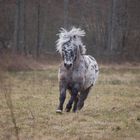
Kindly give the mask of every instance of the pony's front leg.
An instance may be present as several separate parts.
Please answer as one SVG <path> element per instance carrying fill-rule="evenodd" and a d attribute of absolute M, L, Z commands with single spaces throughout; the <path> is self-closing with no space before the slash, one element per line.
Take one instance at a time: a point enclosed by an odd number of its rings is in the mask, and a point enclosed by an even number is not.
<path fill-rule="evenodd" d="M 66 110 L 65 108 L 66 112 L 69 112 L 71 110 L 73 102 L 76 101 L 77 96 L 78 94 L 78 90 L 77 89 L 73 89 L 71 93 L 71 97 L 66 106 Z"/>
<path fill-rule="evenodd" d="M 60 87 L 60 94 L 59 101 L 59 105 L 56 111 L 58 113 L 62 113 L 63 107 L 64 102 L 66 97 L 66 88 L 61 86 Z"/>

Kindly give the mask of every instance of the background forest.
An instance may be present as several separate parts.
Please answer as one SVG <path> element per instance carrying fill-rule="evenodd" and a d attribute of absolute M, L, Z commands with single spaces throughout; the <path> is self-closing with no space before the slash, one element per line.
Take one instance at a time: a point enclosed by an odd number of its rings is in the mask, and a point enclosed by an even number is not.
<path fill-rule="evenodd" d="M 119 61 L 125 60 L 126 61 L 140 61 L 140 1 L 138 0 L 9 0 L 0 0 L 0 51 L 3 51 L 3 49 L 8 49 L 15 53 L 27 55 L 31 55 L 34 57 L 38 57 L 42 55 L 51 54 L 55 54 L 55 42 L 57 39 L 56 35 L 61 27 L 65 27 L 68 29 L 73 26 L 80 27 L 86 31 L 85 43 L 87 46 L 88 53 L 92 55 L 97 59 L 103 61 L 103 60 L 112 61 L 112 60 Z"/>

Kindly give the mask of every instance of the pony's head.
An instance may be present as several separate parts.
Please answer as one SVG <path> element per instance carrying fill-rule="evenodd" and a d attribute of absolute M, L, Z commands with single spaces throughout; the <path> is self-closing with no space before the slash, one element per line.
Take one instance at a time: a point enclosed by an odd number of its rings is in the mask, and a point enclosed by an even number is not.
<path fill-rule="evenodd" d="M 59 52 L 62 57 L 64 61 L 64 66 L 68 69 L 72 66 L 74 62 L 77 58 L 78 53 L 81 54 L 85 54 L 86 50 L 86 49 L 82 42 L 81 37 L 85 36 L 85 31 L 80 29 L 81 28 L 77 28 L 73 27 L 70 31 L 68 31 L 63 28 L 61 28 L 60 33 L 57 35 L 59 35 L 59 39 L 57 41 L 57 45 L 56 45 L 57 47 L 56 48 L 58 52 Z"/>

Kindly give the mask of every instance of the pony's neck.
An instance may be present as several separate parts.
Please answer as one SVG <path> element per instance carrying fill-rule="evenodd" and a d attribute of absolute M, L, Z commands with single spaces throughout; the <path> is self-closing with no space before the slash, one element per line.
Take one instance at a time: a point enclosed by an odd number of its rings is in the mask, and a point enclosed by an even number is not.
<path fill-rule="evenodd" d="M 74 63 L 74 66 L 78 66 L 80 63 L 81 58 L 82 56 L 79 49 L 77 51 L 77 55 L 76 59 Z"/>

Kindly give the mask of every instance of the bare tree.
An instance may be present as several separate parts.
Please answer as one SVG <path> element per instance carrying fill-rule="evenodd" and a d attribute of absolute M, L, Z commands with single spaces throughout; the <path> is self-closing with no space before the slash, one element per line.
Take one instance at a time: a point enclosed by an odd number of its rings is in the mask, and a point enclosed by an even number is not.
<path fill-rule="evenodd" d="M 112 50 L 114 46 L 113 47 L 114 43 L 113 45 L 114 35 L 115 23 L 116 19 L 115 21 L 116 12 L 116 8 L 117 0 L 111 0 L 110 9 L 109 13 L 109 17 L 108 22 L 109 20 L 108 25 L 108 49 L 109 53 L 112 53 Z"/>
<path fill-rule="evenodd" d="M 68 8 L 69 0 L 64 0 L 64 27 L 67 28 L 68 28 Z"/>
<path fill-rule="evenodd" d="M 20 26 L 19 28 L 20 24 L 20 0 L 16 0 L 15 6 L 16 4 L 15 9 L 15 17 L 14 21 L 15 19 L 14 23 L 15 21 L 14 28 L 14 35 L 13 48 L 13 53 L 18 52 L 19 52 L 19 38 Z"/>
<path fill-rule="evenodd" d="M 127 47 L 126 49 L 127 45 L 126 47 L 127 44 L 126 44 L 128 36 L 128 1 L 126 0 L 127 1 L 122 1 L 121 4 L 122 5 L 124 6 L 120 9 L 122 9 L 121 12 L 122 10 L 121 15 L 120 19 L 121 18 L 120 22 L 121 20 L 120 24 L 121 36 L 119 50 L 118 48 L 119 52 L 120 54 L 121 52 L 121 56 L 126 53 Z"/>
<path fill-rule="evenodd" d="M 40 0 L 37 0 L 37 40 L 36 53 L 36 54 L 37 59 L 39 57 L 40 45 Z"/>
<path fill-rule="evenodd" d="M 19 12 L 19 46 L 18 50 L 20 50 L 17 52 L 23 53 L 25 49 L 25 0 L 19 0 L 19 9 L 20 7 Z"/>
<path fill-rule="evenodd" d="M 26 56 L 28 51 L 28 49 L 27 51 L 26 38 L 26 5 L 25 0 L 23 0 L 23 14 L 22 12 L 23 20 L 23 51 Z"/>

